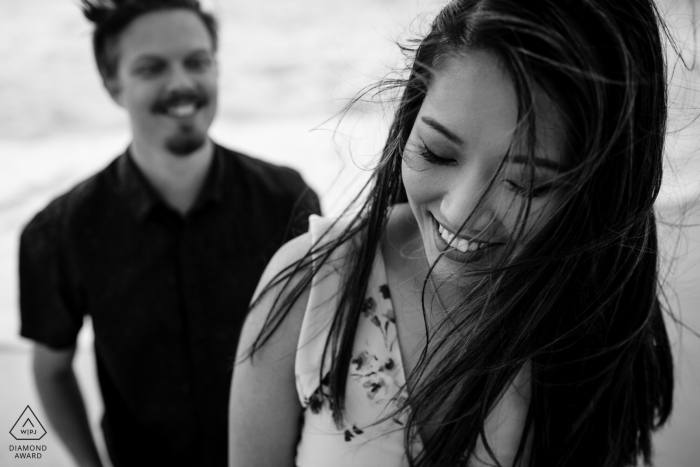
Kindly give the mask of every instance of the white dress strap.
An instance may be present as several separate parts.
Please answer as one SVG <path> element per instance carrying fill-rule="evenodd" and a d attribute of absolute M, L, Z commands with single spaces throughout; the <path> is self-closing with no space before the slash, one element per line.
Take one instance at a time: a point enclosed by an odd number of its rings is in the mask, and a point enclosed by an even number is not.
<path fill-rule="evenodd" d="M 348 247 L 347 243 L 339 246 L 323 264 L 313 266 L 319 268 L 312 281 L 308 303 L 302 323 L 296 354 L 295 367 L 296 383 L 298 396 L 303 407 L 308 405 L 310 397 L 320 385 L 321 363 L 323 362 L 324 372 L 330 370 L 330 358 L 328 354 L 322 359 L 325 346 L 337 306 L 341 282 L 341 268 L 347 254 Z M 311 235 L 313 248 L 315 249 L 336 239 L 346 227 L 346 223 L 332 219 L 328 219 L 312 214 L 309 219 L 309 230 Z M 313 261 L 318 262 L 318 255 L 313 255 Z"/>

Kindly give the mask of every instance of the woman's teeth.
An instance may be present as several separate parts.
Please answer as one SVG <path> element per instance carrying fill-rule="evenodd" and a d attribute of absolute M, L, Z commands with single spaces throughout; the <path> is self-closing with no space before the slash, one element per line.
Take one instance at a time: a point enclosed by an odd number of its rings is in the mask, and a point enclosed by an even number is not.
<path fill-rule="evenodd" d="M 459 238 L 452 234 L 445 228 L 440 224 L 438 222 L 438 230 L 440 235 L 448 244 L 462 252 L 474 251 L 484 248 L 489 244 L 484 242 L 469 241 L 465 239 Z"/>

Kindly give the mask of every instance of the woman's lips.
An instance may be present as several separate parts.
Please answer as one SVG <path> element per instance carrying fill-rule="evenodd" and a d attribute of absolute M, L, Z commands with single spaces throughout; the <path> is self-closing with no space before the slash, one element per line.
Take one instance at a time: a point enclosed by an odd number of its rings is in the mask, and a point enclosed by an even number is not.
<path fill-rule="evenodd" d="M 430 215 L 432 222 L 432 234 L 435 245 L 438 251 L 444 253 L 444 256 L 453 261 L 464 263 L 468 263 L 480 261 L 488 257 L 491 258 L 503 244 L 499 243 L 488 244 L 472 251 L 463 252 L 455 247 L 455 242 L 460 241 L 456 239 L 449 244 L 441 235 L 439 231 L 440 225 L 434 217 Z"/>

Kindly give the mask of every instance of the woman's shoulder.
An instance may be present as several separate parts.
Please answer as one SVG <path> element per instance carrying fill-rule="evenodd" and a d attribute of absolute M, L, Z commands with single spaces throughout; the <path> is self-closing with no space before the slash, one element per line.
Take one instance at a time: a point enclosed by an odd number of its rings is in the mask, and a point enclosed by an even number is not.
<path fill-rule="evenodd" d="M 357 223 L 358 218 L 340 217 L 326 217 L 313 214 L 309 216 L 309 229 L 308 233 L 312 243 L 312 247 L 316 248 L 322 245 L 329 244 L 339 240 L 341 241 L 349 239 L 347 230 L 351 225 Z"/>
<path fill-rule="evenodd" d="M 290 273 L 296 265 L 301 264 L 309 252 L 313 243 L 311 233 L 307 232 L 289 241 L 279 248 L 269 262 L 264 271 L 254 295 L 254 304 L 259 298 L 262 292 L 266 293 L 275 288 L 273 284 L 276 280 L 287 275 L 292 282 L 297 274 Z"/>
<path fill-rule="evenodd" d="M 350 220 L 343 218 L 330 218 L 312 214 L 309 218 L 309 231 L 285 243 L 273 256 L 267 266 L 259 283 L 255 295 L 256 299 L 263 290 L 275 287 L 272 282 L 283 275 L 288 277 L 293 282 L 300 279 L 303 273 L 307 272 L 312 265 L 312 261 L 319 259 L 328 246 L 335 246 L 335 249 L 344 250 L 349 244 L 350 237 L 345 235 Z"/>
<path fill-rule="evenodd" d="M 250 315 L 274 313 L 277 306 L 288 302 L 294 289 L 302 283 L 307 276 L 314 273 L 321 264 L 313 264 L 325 256 L 321 253 L 342 235 L 347 224 L 347 220 L 335 218 L 328 218 L 312 214 L 309 218 L 309 231 L 285 243 L 273 256 L 266 268 L 260 280 L 253 299 Z M 289 310 L 292 320 L 300 323 L 300 319 L 307 307 L 311 285 L 310 280 L 296 298 Z M 343 245 L 336 245 L 338 251 L 326 258 L 323 263 L 332 264 L 335 257 L 341 255 L 340 251 L 344 250 Z"/>
<path fill-rule="evenodd" d="M 263 276 L 272 274 L 276 274 L 284 270 L 290 266 L 302 260 L 305 256 L 309 254 L 313 244 L 313 237 L 310 231 L 302 234 L 290 240 L 279 248 L 271 259 Z"/>

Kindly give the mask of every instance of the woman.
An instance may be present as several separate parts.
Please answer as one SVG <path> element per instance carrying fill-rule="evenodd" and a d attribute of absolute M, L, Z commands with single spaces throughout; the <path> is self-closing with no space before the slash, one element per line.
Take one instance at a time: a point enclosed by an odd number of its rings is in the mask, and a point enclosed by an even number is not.
<path fill-rule="evenodd" d="M 414 52 L 410 73 L 403 90 L 385 147 L 360 213 L 340 222 L 312 218 L 310 233 L 283 246 L 267 268 L 242 335 L 231 395 L 231 465 L 370 466 L 528 465 L 533 466 L 621 466 L 652 462 L 651 432 L 667 421 L 672 403 L 673 365 L 657 289 L 658 251 L 653 206 L 660 185 L 666 113 L 665 72 L 658 11 L 651 0 L 455 0 L 444 7 Z"/>

